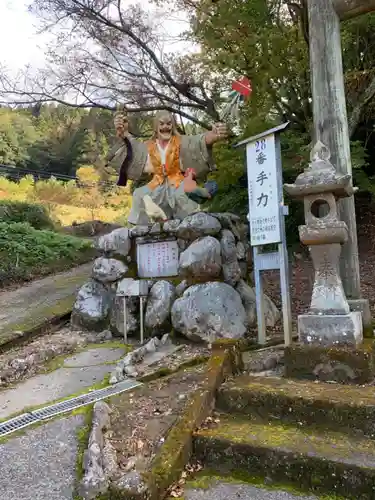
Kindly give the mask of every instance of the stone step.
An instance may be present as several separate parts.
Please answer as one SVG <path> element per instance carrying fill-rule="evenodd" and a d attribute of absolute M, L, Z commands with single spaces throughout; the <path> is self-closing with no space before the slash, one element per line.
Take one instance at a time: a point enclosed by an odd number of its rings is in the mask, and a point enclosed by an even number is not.
<path fill-rule="evenodd" d="M 375 436 L 375 386 L 369 386 L 362 387 L 318 382 L 302 381 L 273 377 L 261 377 L 239 376 L 223 384 L 218 391 L 216 405 L 219 410 L 230 413 L 257 416 L 265 420 L 288 422 L 299 425 L 312 425 L 333 430 L 342 430 L 352 434 L 361 433 L 370 437 Z"/>
<path fill-rule="evenodd" d="M 375 498 L 375 442 L 370 439 L 355 437 L 349 437 L 345 434 L 331 431 L 320 432 L 311 428 L 287 426 L 275 422 L 269 423 L 237 419 L 228 415 L 221 415 L 218 426 L 197 431 L 194 436 L 194 450 L 195 458 L 208 468 L 223 473 L 237 472 L 242 471 L 252 476 L 266 477 L 271 481 L 294 485 L 311 492 L 336 494 L 349 498 L 368 500 Z"/>

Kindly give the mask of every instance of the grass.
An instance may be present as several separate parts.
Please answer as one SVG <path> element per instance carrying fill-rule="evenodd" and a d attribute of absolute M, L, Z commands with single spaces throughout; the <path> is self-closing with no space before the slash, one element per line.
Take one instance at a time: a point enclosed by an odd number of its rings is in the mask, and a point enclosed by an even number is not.
<path fill-rule="evenodd" d="M 126 216 L 129 209 L 130 201 L 129 193 L 125 191 L 118 194 L 111 192 L 102 200 L 103 204 L 98 203 L 90 208 L 86 206 L 85 199 L 81 199 L 81 203 L 77 203 L 72 199 L 62 197 L 58 189 L 54 194 L 54 189 L 53 182 L 43 181 L 31 183 L 27 186 L 24 182 L 22 187 L 20 183 L 12 182 L 4 178 L 0 178 L 0 204 L 15 204 L 43 205 L 48 217 L 58 224 L 64 226 L 70 226 L 73 222 L 82 223 L 95 219 L 104 222 L 116 222 L 123 219 L 126 221 Z M 50 199 L 42 199 L 38 194 L 38 184 L 49 185 L 49 189 Z M 83 189 L 75 188 L 76 195 L 82 194 L 87 195 Z M 1 219 L 1 210 L 0 212 L 0 221 Z"/>
<path fill-rule="evenodd" d="M 57 273 L 88 261 L 94 257 L 95 251 L 92 247 L 91 243 L 85 240 L 71 236 L 61 234 L 48 230 L 37 230 L 27 223 L 12 223 L 0 222 L 0 287 L 4 287 L 14 283 L 18 283 L 28 281 L 34 278 L 53 273 Z"/>
<path fill-rule="evenodd" d="M 82 207 L 67 205 L 56 205 L 51 208 L 51 216 L 63 226 L 70 226 L 74 222 L 81 223 L 93 220 L 93 219 L 111 223 L 119 220 L 123 214 L 123 210 L 116 210 L 111 208 L 101 207 L 93 212 L 89 209 Z"/>
<path fill-rule="evenodd" d="M 220 482 L 236 484 L 246 484 L 271 491 L 279 490 L 284 491 L 297 496 L 311 496 L 312 492 L 307 492 L 286 484 L 274 482 L 270 484 L 266 484 L 264 478 L 252 475 L 245 471 L 237 470 L 229 474 L 219 473 L 205 468 L 204 470 L 196 473 L 186 481 L 186 487 L 190 489 L 207 489 L 214 485 L 216 482 Z M 321 500 L 344 500 L 344 497 L 333 495 L 321 495 L 317 496 L 315 492 L 314 495 Z"/>

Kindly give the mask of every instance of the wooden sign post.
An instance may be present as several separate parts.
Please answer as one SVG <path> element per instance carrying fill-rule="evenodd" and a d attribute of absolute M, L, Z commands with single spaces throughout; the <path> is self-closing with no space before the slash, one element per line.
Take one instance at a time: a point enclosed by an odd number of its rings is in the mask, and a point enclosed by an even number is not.
<path fill-rule="evenodd" d="M 350 147 L 343 73 L 340 28 L 340 21 L 370 12 L 375 10 L 375 0 L 308 0 L 309 35 L 310 63 L 313 106 L 314 132 L 313 142 L 320 141 L 327 145 L 331 153 L 331 161 L 338 171 L 345 174 L 352 174 Z M 371 318 L 368 301 L 361 298 L 359 263 L 354 196 L 340 201 L 340 218 L 347 224 L 349 232 L 348 242 L 343 246 L 341 265 L 341 277 L 347 299 L 352 308 L 361 310 L 363 314 L 364 326 L 370 326 Z"/>
<path fill-rule="evenodd" d="M 284 217 L 289 213 L 284 203 L 283 192 L 282 165 L 280 143 L 280 133 L 288 127 L 289 123 L 285 123 L 279 126 L 252 137 L 243 140 L 233 147 L 246 147 L 246 154 L 249 204 L 250 242 L 253 248 L 258 334 L 258 344 L 266 344 L 266 321 L 264 313 L 264 299 L 261 272 L 268 270 L 280 270 L 280 277 L 284 338 L 285 345 L 289 345 L 292 340 L 292 324 L 288 261 L 288 254 L 286 238 Z M 269 251 L 270 246 L 276 246 L 277 250 Z"/>

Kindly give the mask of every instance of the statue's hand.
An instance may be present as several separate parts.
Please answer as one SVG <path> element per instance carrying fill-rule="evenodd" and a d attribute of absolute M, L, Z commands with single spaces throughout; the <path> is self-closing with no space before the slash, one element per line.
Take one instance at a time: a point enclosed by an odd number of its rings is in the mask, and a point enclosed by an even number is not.
<path fill-rule="evenodd" d="M 116 136 L 120 138 L 125 138 L 128 134 L 128 120 L 127 115 L 123 112 L 117 112 L 115 115 L 114 120 L 114 124 L 116 132 Z"/>
<path fill-rule="evenodd" d="M 212 128 L 213 133 L 216 135 L 218 141 L 221 140 L 222 140 L 228 137 L 228 130 L 226 124 L 220 122 L 215 124 L 214 124 Z"/>

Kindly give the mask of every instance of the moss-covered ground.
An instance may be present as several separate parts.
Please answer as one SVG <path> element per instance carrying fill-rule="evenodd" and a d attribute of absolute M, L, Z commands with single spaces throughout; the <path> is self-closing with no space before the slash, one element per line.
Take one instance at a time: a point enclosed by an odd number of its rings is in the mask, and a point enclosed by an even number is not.
<path fill-rule="evenodd" d="M 237 470 L 251 470 L 254 475 L 268 476 L 274 481 L 296 484 L 309 491 L 321 493 L 334 492 L 347 498 L 359 498 L 365 500 L 375 497 L 375 442 L 371 439 L 350 436 L 345 433 L 321 430 L 316 427 L 299 425 L 289 426 L 279 422 L 258 421 L 249 419 L 243 420 L 227 415 L 221 415 L 219 424 L 211 429 L 204 428 L 195 433 L 194 444 L 196 458 L 209 467 L 215 467 L 219 471 L 232 473 Z"/>
<path fill-rule="evenodd" d="M 290 426 L 277 422 L 265 422 L 246 419 L 242 420 L 228 416 L 223 416 L 220 420 L 220 424 L 216 427 L 200 430 L 197 435 L 226 440 L 239 444 L 248 444 L 255 447 L 286 449 L 292 452 L 301 453 L 341 460 L 352 459 L 357 462 L 362 456 L 370 466 L 375 468 L 375 440 L 350 437 L 341 432 L 325 431 L 321 432 L 316 428 L 310 426 L 304 427 Z"/>
<path fill-rule="evenodd" d="M 269 481 L 265 481 L 263 477 L 257 476 L 253 476 L 244 470 L 236 470 L 230 473 L 224 474 L 225 473 L 218 474 L 215 470 L 205 469 L 190 476 L 185 485 L 185 489 L 208 489 L 213 486 L 217 482 L 221 482 L 239 484 L 247 484 L 271 491 L 284 491 L 297 496 L 309 496 L 311 493 L 289 484 L 278 482 L 269 483 Z M 345 498 L 337 495 L 318 495 L 319 500 L 345 500 Z M 183 496 L 181 500 L 185 500 Z"/>
<path fill-rule="evenodd" d="M 262 377 L 240 376 L 226 383 L 218 390 L 217 407 L 223 411 L 236 414 L 251 415 L 255 413 L 266 420 L 278 420 L 307 425 L 321 425 L 326 428 L 334 430 L 340 429 L 352 434 L 360 432 L 370 436 L 374 433 L 375 410 L 372 386 L 361 386 L 320 383 L 273 377 Z"/>

